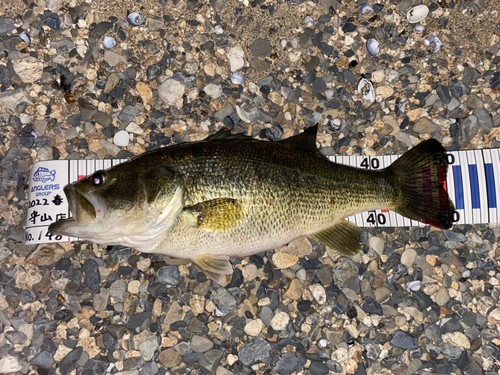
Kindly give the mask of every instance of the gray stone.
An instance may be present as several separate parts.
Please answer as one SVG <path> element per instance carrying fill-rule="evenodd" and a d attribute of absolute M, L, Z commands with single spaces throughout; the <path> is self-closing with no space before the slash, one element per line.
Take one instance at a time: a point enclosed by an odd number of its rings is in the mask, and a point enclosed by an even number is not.
<path fill-rule="evenodd" d="M 477 117 L 479 126 L 482 128 L 485 133 L 489 133 L 492 129 L 494 127 L 494 123 L 493 119 L 491 115 L 486 108 L 477 108 L 479 109 L 474 109 L 473 114 Z"/>
<path fill-rule="evenodd" d="M 132 121 L 133 121 L 136 115 L 140 112 L 139 109 L 133 106 L 129 105 L 126 105 L 118 115 L 117 118 L 121 123 L 128 124 Z"/>
<path fill-rule="evenodd" d="M 472 138 L 477 134 L 479 127 L 477 126 L 478 122 L 478 117 L 473 114 L 464 119 L 460 121 L 459 125 L 458 142 L 462 145 L 467 145 Z"/>
<path fill-rule="evenodd" d="M 156 336 L 150 336 L 138 344 L 138 348 L 145 362 L 146 361 L 150 361 L 153 359 L 155 352 L 158 348 L 159 347 L 158 342 L 158 340 Z"/>
<path fill-rule="evenodd" d="M 2 166 L 5 167 L 10 167 L 14 161 L 18 160 L 20 153 L 19 147 L 13 146 L 11 147 L 10 147 L 5 155 L 1 161 Z"/>
<path fill-rule="evenodd" d="M 299 354 L 295 352 L 286 353 L 281 356 L 278 360 L 273 368 L 273 373 L 277 373 L 279 374 L 286 375 L 290 374 L 294 371 L 299 371 L 301 366 L 300 367 L 300 363 Z"/>
<path fill-rule="evenodd" d="M 404 349 L 413 349 L 418 348 L 418 341 L 416 337 L 409 333 L 401 330 L 397 330 L 394 334 L 391 340 L 390 341 L 390 345 L 394 347 L 398 347 Z"/>
<path fill-rule="evenodd" d="M 36 356 L 31 359 L 30 364 L 32 366 L 34 366 L 46 369 L 51 369 L 54 363 L 54 359 L 52 354 L 50 352 L 46 351 L 40 351 Z"/>
<path fill-rule="evenodd" d="M 76 363 L 79 361 L 82 356 L 83 351 L 83 347 L 77 347 L 67 354 L 61 361 L 59 367 L 61 374 L 68 374 L 72 372 L 76 367 Z"/>
<path fill-rule="evenodd" d="M 328 366 L 321 362 L 317 361 L 312 361 L 309 367 L 309 371 L 311 375 L 327 375 L 329 374 L 329 370 Z"/>
<path fill-rule="evenodd" d="M 454 230 L 448 230 L 444 232 L 446 238 L 450 241 L 460 242 L 463 243 L 466 241 L 467 241 L 467 237 L 462 233 L 453 231 Z"/>
<path fill-rule="evenodd" d="M 458 361 L 458 360 L 462 354 L 462 353 L 461 349 L 457 346 L 453 344 L 448 343 L 443 345 L 442 350 L 442 354 L 449 360 L 454 361 Z"/>
<path fill-rule="evenodd" d="M 414 131 L 420 134 L 427 133 L 432 133 L 438 130 L 439 128 L 438 126 L 427 117 L 422 117 L 416 121 L 413 127 L 413 131 Z"/>
<path fill-rule="evenodd" d="M 331 267 L 327 265 L 323 265 L 320 269 L 316 271 L 316 274 L 318 278 L 323 285 L 330 285 L 333 281 L 333 274 L 332 269 Z"/>
<path fill-rule="evenodd" d="M 454 110 L 460 106 L 461 104 L 459 100 L 454 97 L 453 97 L 448 104 L 447 109 L 450 112 Z"/>
<path fill-rule="evenodd" d="M 79 108 L 81 119 L 84 121 L 90 121 L 94 118 L 93 117 L 97 112 L 97 108 L 91 104 L 87 102 L 82 102 Z"/>
<path fill-rule="evenodd" d="M 214 113 L 214 117 L 216 121 L 222 122 L 225 118 L 231 115 L 235 110 L 233 106 L 234 105 L 229 104 L 225 106 L 218 111 Z"/>
<path fill-rule="evenodd" d="M 97 262 L 91 259 L 86 259 L 83 265 L 83 269 L 85 274 L 85 286 L 93 290 L 97 290 L 97 288 L 100 283 L 100 273 L 98 267 Z"/>
<path fill-rule="evenodd" d="M 175 79 L 171 78 L 166 80 L 158 87 L 158 94 L 162 101 L 170 105 L 175 104 L 177 100 L 181 99 L 184 93 L 185 88 L 183 84 Z"/>
<path fill-rule="evenodd" d="M 115 52 L 108 50 L 107 49 L 104 53 L 104 60 L 112 67 L 113 67 L 123 62 L 124 64 L 127 61 L 125 57 Z"/>
<path fill-rule="evenodd" d="M 425 100 L 425 105 L 426 107 L 434 105 L 438 100 L 439 98 L 437 94 L 431 93 Z"/>
<path fill-rule="evenodd" d="M 115 304 L 117 302 L 124 302 L 125 300 L 126 293 L 127 289 L 127 284 L 126 280 L 122 279 L 120 279 L 113 282 L 110 287 L 109 293 L 110 297 L 114 300 Z"/>
<path fill-rule="evenodd" d="M 423 364 L 421 360 L 419 359 L 414 359 L 409 365 L 406 374 L 409 375 L 416 374 L 422 368 Z"/>
<path fill-rule="evenodd" d="M 438 325 L 434 323 L 425 328 L 425 335 L 428 339 L 433 341 L 434 342 L 439 345 L 442 341 L 441 337 L 441 333 L 440 329 Z"/>
<path fill-rule="evenodd" d="M 11 325 L 11 321 L 8 316 L 7 316 L 3 310 L 0 310 L 0 323 L 6 326 L 10 326 Z"/>
<path fill-rule="evenodd" d="M 12 331 L 5 333 L 5 338 L 13 345 L 20 344 L 24 343 L 27 339 L 27 336 L 23 332 L 19 332 Z"/>
<path fill-rule="evenodd" d="M 323 78 L 319 77 L 317 77 L 314 81 L 312 85 L 312 87 L 313 91 L 319 93 L 323 93 L 326 88 L 326 84 Z"/>
<path fill-rule="evenodd" d="M 343 257 L 338 260 L 334 266 L 333 271 L 333 279 L 338 287 L 342 288 L 347 285 L 350 279 L 359 275 L 359 267 L 353 262 L 351 258 Z"/>
<path fill-rule="evenodd" d="M 145 363 L 143 368 L 140 370 L 140 374 L 138 375 L 154 375 L 158 374 L 159 371 L 158 366 L 155 361 L 151 361 Z"/>
<path fill-rule="evenodd" d="M 444 287 L 440 287 L 442 288 L 439 288 L 435 296 L 435 302 L 440 306 L 444 306 L 450 299 L 450 297 L 446 288 Z"/>
<path fill-rule="evenodd" d="M 108 288 L 100 288 L 100 293 L 95 295 L 92 301 L 94 310 L 99 311 L 97 312 L 102 311 L 106 309 L 108 302 L 110 293 Z"/>
<path fill-rule="evenodd" d="M 195 352 L 199 352 L 203 353 L 213 348 L 214 345 L 212 341 L 204 337 L 198 336 L 199 335 L 194 335 L 191 339 L 191 349 Z"/>
<path fill-rule="evenodd" d="M 321 3 L 323 6 L 325 13 L 331 13 L 332 10 L 336 12 L 339 4 L 339 1 L 337 0 L 321 0 Z M 300 3 L 303 1 L 298 0 L 294 0 L 298 3 Z"/>
<path fill-rule="evenodd" d="M 274 317 L 274 314 L 272 310 L 267 306 L 262 306 L 261 310 L 259 314 L 260 319 L 261 319 L 265 326 L 270 326 L 272 318 Z"/>
<path fill-rule="evenodd" d="M 380 303 L 387 301 L 390 298 L 391 294 L 392 294 L 390 289 L 386 287 L 380 287 L 374 290 L 374 292 L 376 301 Z"/>
<path fill-rule="evenodd" d="M 248 341 L 242 345 L 238 353 L 239 359 L 245 366 L 250 366 L 256 363 L 269 363 L 271 359 L 271 345 L 264 339 L 259 337 Z"/>
<path fill-rule="evenodd" d="M 179 271 L 177 267 L 175 266 L 166 266 L 159 268 L 156 275 L 158 279 L 158 280 L 161 284 L 165 284 L 169 286 L 175 286 L 178 284 L 180 277 Z"/>
<path fill-rule="evenodd" d="M 242 120 L 246 122 L 254 122 L 258 120 L 259 120 L 261 115 L 259 111 L 256 107 L 248 105 L 243 105 L 245 106 L 237 106 L 236 109 L 238 115 L 241 119 Z"/>
<path fill-rule="evenodd" d="M 221 314 L 225 315 L 235 310 L 236 308 L 236 299 L 224 288 L 219 288 L 216 292 L 212 294 L 212 298 L 216 306 Z"/>
<path fill-rule="evenodd" d="M 440 99 L 444 104 L 449 104 L 451 100 L 451 96 L 448 87 L 443 85 L 438 85 L 436 89 L 436 92 Z"/>
<path fill-rule="evenodd" d="M 141 330 L 147 329 L 149 326 L 151 320 L 151 316 L 152 312 L 150 311 L 145 311 L 134 315 L 130 317 L 126 324 L 127 328 L 132 329 L 130 330 L 135 330 L 138 328 Z"/>
<path fill-rule="evenodd" d="M 263 56 L 270 57 L 272 52 L 272 47 L 270 43 L 267 39 L 257 39 L 249 47 L 251 52 L 255 57 L 259 57 Z"/>
<path fill-rule="evenodd" d="M 124 325 L 116 324 L 111 324 L 107 327 L 107 331 L 113 335 L 116 339 L 121 340 L 124 335 L 126 331 L 126 327 Z"/>
<path fill-rule="evenodd" d="M 0 20 L 0 34 L 8 34 L 12 32 L 15 28 L 14 20 L 10 18 L 5 17 L 1 17 Z"/>
<path fill-rule="evenodd" d="M 106 127 L 110 126 L 112 122 L 112 117 L 107 114 L 103 112 L 99 111 L 98 111 L 94 114 L 93 118 L 98 124 L 104 127 Z"/>
<path fill-rule="evenodd" d="M 214 99 L 215 99 L 219 98 L 222 94 L 222 89 L 221 85 L 217 85 L 212 83 L 209 83 L 209 84 L 205 86 L 204 90 L 206 94 Z"/>
<path fill-rule="evenodd" d="M 473 93 L 472 93 L 468 95 L 467 102 L 466 102 L 468 107 L 473 109 L 477 109 L 485 107 L 484 106 L 484 102 L 477 94 Z"/>
<path fill-rule="evenodd" d="M 214 374 L 216 371 L 223 356 L 224 356 L 224 352 L 220 350 L 216 349 L 211 349 L 202 355 L 199 361 L 200 366 L 207 370 L 209 373 Z"/>
<path fill-rule="evenodd" d="M 109 154 L 113 156 L 117 156 L 116 155 L 120 150 L 120 148 L 114 144 L 104 139 L 101 139 L 100 142 L 102 146 L 106 151 Z"/>

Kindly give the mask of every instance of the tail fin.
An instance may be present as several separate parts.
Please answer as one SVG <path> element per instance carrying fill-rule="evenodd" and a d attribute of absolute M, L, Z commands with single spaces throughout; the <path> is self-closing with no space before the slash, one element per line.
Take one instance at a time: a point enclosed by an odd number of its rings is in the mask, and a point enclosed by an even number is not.
<path fill-rule="evenodd" d="M 399 198 L 396 203 L 395 211 L 406 217 L 446 230 L 452 226 L 455 209 L 453 202 L 449 198 L 446 188 L 446 174 L 448 168 L 446 150 L 436 139 L 431 139 L 421 143 L 410 150 L 388 167 L 387 171 L 393 173 L 399 190 Z"/>

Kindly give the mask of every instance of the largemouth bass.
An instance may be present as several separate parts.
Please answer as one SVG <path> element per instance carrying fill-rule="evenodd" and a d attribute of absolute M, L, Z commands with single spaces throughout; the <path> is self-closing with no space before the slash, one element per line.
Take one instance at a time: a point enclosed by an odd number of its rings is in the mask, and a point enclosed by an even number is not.
<path fill-rule="evenodd" d="M 432 139 L 421 143 L 383 170 L 371 171 L 332 163 L 317 150 L 316 143 L 317 126 L 313 126 L 296 136 L 277 142 L 260 141 L 228 131 L 221 131 L 202 141 L 171 146 L 146 153 L 107 170 L 98 171 L 82 180 L 68 185 L 64 189 L 73 217 L 53 224 L 48 229 L 53 234 L 61 234 L 107 245 L 129 246 L 143 252 L 165 254 L 173 257 L 190 259 L 210 277 L 221 283 L 233 271 L 228 257 L 243 257 L 285 245 L 300 236 L 306 236 L 346 255 L 352 255 L 361 249 L 357 237 L 361 229 L 344 218 L 359 212 L 376 209 L 390 209 L 407 217 L 441 228 L 451 228 L 454 206 L 446 193 L 446 151 L 439 142 Z"/>

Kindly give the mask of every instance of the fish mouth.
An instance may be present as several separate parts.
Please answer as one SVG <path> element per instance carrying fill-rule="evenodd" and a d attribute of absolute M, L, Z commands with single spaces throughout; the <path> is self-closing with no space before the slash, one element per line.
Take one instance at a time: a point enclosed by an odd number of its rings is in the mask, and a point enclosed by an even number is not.
<path fill-rule="evenodd" d="M 83 224 L 91 219 L 97 219 L 101 222 L 108 209 L 108 205 L 105 199 L 95 194 L 80 190 L 72 184 L 65 186 L 64 191 L 68 201 L 69 209 L 73 218 L 79 224 Z"/>
<path fill-rule="evenodd" d="M 68 218 L 70 219 L 64 219 L 51 224 L 50 225 L 48 229 L 48 233 L 52 235 L 60 235 L 69 236 L 69 237 L 73 236 L 73 229 L 78 226 L 77 221 L 72 218 Z"/>
<path fill-rule="evenodd" d="M 91 193 L 81 191 L 72 184 L 68 184 L 64 189 L 64 192 L 68 201 L 69 210 L 71 214 L 70 218 L 61 220 L 57 222 L 53 223 L 49 226 L 49 234 L 58 235 L 75 236 L 78 231 L 77 227 L 84 227 L 93 223 L 97 220 L 101 222 L 108 209 L 108 204 L 104 199 Z"/>

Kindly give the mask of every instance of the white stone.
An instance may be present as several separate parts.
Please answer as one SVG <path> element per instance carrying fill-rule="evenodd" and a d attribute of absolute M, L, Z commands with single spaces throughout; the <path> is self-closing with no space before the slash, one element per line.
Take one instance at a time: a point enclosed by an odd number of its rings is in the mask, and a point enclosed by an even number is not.
<path fill-rule="evenodd" d="M 326 294 L 325 290 L 322 285 L 317 284 L 313 284 L 309 286 L 309 289 L 318 303 L 321 305 L 325 303 L 326 301 Z"/>
<path fill-rule="evenodd" d="M 240 56 L 233 54 L 228 56 L 229 63 L 231 72 L 234 72 L 239 70 L 244 67 L 245 63 L 244 59 Z"/>
<path fill-rule="evenodd" d="M 249 281 L 254 279 L 256 278 L 258 274 L 258 270 L 255 264 L 248 264 L 243 268 L 242 273 L 244 277 L 244 279 Z"/>
<path fill-rule="evenodd" d="M 382 255 L 384 249 L 385 241 L 383 238 L 374 236 L 369 239 L 369 248 L 373 250 L 380 255 Z"/>
<path fill-rule="evenodd" d="M 8 355 L 1 359 L 0 360 L 0 373 L 5 374 L 9 373 L 13 373 L 21 370 L 22 368 L 21 364 L 19 363 L 18 359 L 10 355 Z"/>
<path fill-rule="evenodd" d="M 222 94 L 222 89 L 221 85 L 217 85 L 212 83 L 209 83 L 209 84 L 205 86 L 204 90 L 206 94 L 214 99 L 215 99 L 219 98 Z"/>
<path fill-rule="evenodd" d="M 410 289 L 412 291 L 419 291 L 421 288 L 421 282 L 419 280 L 415 280 L 415 281 L 408 282 L 407 285 L 408 289 Z"/>
<path fill-rule="evenodd" d="M 14 72 L 19 75 L 23 82 L 27 83 L 31 83 L 41 79 L 42 74 L 43 70 L 43 62 L 31 56 L 29 56 L 24 58 L 18 59 L 12 61 Z"/>
<path fill-rule="evenodd" d="M 127 131 L 122 130 L 122 131 L 117 132 L 114 136 L 113 141 L 116 146 L 122 147 L 126 147 L 128 144 L 130 139 Z"/>
<path fill-rule="evenodd" d="M 248 322 L 244 328 L 245 333 L 250 336 L 258 336 L 264 327 L 264 325 L 261 319 L 256 319 L 249 322 Z"/>
<path fill-rule="evenodd" d="M 500 308 L 495 308 L 489 313 L 488 317 L 494 320 L 499 321 L 500 321 Z"/>
<path fill-rule="evenodd" d="M 230 68 L 231 71 L 234 72 L 244 67 L 245 63 L 244 58 L 244 52 L 242 48 L 239 44 L 237 44 L 233 47 L 227 52 Z"/>
<path fill-rule="evenodd" d="M 163 101 L 167 104 L 175 104 L 177 100 L 182 98 L 185 89 L 184 85 L 180 82 L 172 78 L 169 78 L 162 83 L 158 88 L 158 94 Z"/>
<path fill-rule="evenodd" d="M 130 122 L 126 129 L 127 132 L 135 134 L 140 135 L 144 133 L 144 131 L 139 125 L 134 122 Z"/>
<path fill-rule="evenodd" d="M 279 312 L 272 318 L 271 322 L 271 326 L 274 330 L 279 331 L 285 330 L 289 322 L 290 318 L 288 314 L 284 312 Z"/>
<path fill-rule="evenodd" d="M 417 256 L 417 253 L 415 249 L 411 248 L 407 248 L 403 253 L 401 257 L 401 264 L 406 265 L 404 266 L 410 267 L 412 266 Z"/>

